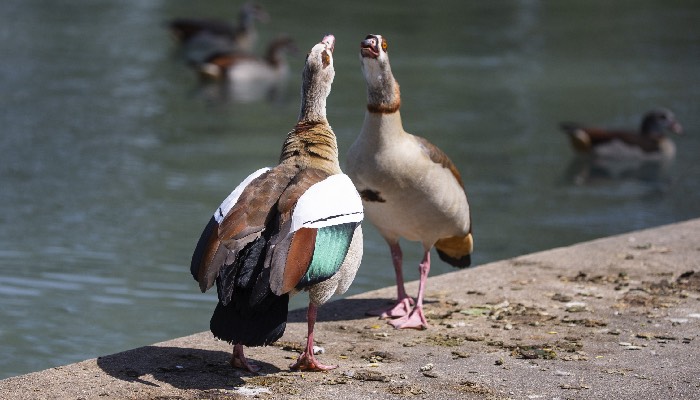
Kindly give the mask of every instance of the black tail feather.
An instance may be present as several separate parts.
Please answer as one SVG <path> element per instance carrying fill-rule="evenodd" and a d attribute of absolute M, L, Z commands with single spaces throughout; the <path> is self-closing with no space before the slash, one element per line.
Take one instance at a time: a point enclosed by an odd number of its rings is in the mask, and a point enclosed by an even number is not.
<path fill-rule="evenodd" d="M 460 268 L 466 268 L 471 266 L 471 254 L 467 254 L 459 258 L 453 257 L 443 252 L 439 249 L 436 249 L 440 259 L 445 262 L 455 267 Z"/>
<path fill-rule="evenodd" d="M 270 277 L 269 268 L 265 268 L 266 253 L 274 229 L 266 229 L 262 234 L 239 251 L 232 264 L 222 267 L 216 281 L 219 301 L 210 322 L 210 328 L 216 337 L 229 342 L 251 346 L 261 346 L 270 344 L 280 338 L 284 332 L 287 319 L 289 294 L 278 296 L 271 292 L 269 283 Z"/>
<path fill-rule="evenodd" d="M 231 301 L 232 295 L 235 291 L 243 290 L 250 294 L 252 289 L 262 272 L 265 259 L 265 248 L 269 239 L 264 235 L 246 245 L 238 254 L 233 264 L 223 266 L 220 271 L 216 281 L 219 301 L 226 305 Z M 268 292 L 271 292 L 268 285 Z"/>
<path fill-rule="evenodd" d="M 281 296 L 274 295 L 269 287 L 269 269 L 263 268 L 265 258 L 264 249 L 267 241 L 262 237 L 248 244 L 241 252 L 237 263 L 224 269 L 217 280 L 217 288 L 219 295 L 219 301 L 210 322 L 210 328 L 216 337 L 229 342 L 242 344 L 248 346 L 261 346 L 270 344 L 280 338 L 285 331 L 288 309 L 288 293 Z"/>
<path fill-rule="evenodd" d="M 248 307 L 247 295 L 241 289 L 235 293 L 231 302 L 225 306 L 219 301 L 210 322 L 210 328 L 215 337 L 228 342 L 248 346 L 266 346 L 279 339 L 285 331 L 288 311 L 289 296 L 286 294 L 282 296 L 271 295 L 266 298 L 264 303 L 255 308 Z"/>

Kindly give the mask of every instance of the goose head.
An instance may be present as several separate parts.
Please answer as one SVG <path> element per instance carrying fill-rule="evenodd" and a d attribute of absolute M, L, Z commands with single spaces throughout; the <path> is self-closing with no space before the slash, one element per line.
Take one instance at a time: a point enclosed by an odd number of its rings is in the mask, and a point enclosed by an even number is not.
<path fill-rule="evenodd" d="M 368 101 L 368 106 L 371 110 L 383 112 L 392 112 L 398 110 L 400 103 L 400 95 L 399 86 L 392 73 L 389 61 L 388 50 L 388 42 L 386 38 L 381 35 L 375 34 L 369 34 L 360 44 L 360 51 L 359 55 L 363 74 L 367 85 Z"/>
<path fill-rule="evenodd" d="M 659 137 L 671 133 L 682 134 L 682 126 L 677 120 L 674 114 L 670 110 L 663 108 L 659 108 L 650 111 L 645 114 L 642 121 L 641 130 L 642 135 Z"/>
<path fill-rule="evenodd" d="M 300 116 L 300 120 L 315 121 L 325 121 L 326 109 L 326 99 L 330 93 L 335 74 L 333 62 L 333 54 L 335 42 L 335 37 L 331 34 L 323 37 L 322 41 L 313 46 L 306 58 L 305 65 L 302 74 L 302 100 Z"/>

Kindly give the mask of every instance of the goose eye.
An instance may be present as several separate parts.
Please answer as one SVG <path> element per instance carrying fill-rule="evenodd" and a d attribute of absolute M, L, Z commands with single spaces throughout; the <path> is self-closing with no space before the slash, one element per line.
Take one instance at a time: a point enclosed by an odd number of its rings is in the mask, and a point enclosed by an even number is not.
<path fill-rule="evenodd" d="M 325 49 L 321 54 L 323 66 L 326 67 L 330 64 L 331 58 L 329 54 Z"/>
<path fill-rule="evenodd" d="M 383 51 L 386 52 L 388 51 L 388 44 L 386 40 L 384 40 L 386 39 L 382 40 L 382 42 L 381 46 Z"/>

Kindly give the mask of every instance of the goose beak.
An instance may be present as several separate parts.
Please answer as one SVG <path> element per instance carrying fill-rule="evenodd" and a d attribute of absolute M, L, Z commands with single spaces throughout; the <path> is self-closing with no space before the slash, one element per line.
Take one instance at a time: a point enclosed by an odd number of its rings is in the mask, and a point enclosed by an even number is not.
<path fill-rule="evenodd" d="M 326 48 L 331 51 L 331 53 L 334 51 L 335 39 L 334 35 L 330 34 L 328 34 L 322 39 L 322 43 L 326 44 Z"/>
<path fill-rule="evenodd" d="M 681 124 L 676 121 L 674 121 L 671 125 L 671 131 L 674 133 L 678 134 L 682 134 L 683 133 L 683 129 Z"/>
<path fill-rule="evenodd" d="M 360 50 L 362 57 L 369 58 L 375 58 L 375 59 L 379 57 L 379 41 L 376 37 L 372 35 L 368 35 L 361 43 Z"/>

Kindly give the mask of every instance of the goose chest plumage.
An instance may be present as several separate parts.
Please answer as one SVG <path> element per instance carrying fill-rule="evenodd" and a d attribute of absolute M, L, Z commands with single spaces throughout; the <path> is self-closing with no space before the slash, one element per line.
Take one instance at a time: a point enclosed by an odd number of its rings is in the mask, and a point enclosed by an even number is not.
<path fill-rule="evenodd" d="M 657 108 L 644 113 L 639 129 L 614 129 L 590 126 L 572 122 L 561 122 L 559 127 L 568 135 L 574 149 L 579 153 L 614 159 L 670 159 L 674 157 L 676 150 L 675 145 L 669 134 L 674 133 L 678 134 L 682 133 L 682 126 L 670 110 L 663 108 Z"/>
<path fill-rule="evenodd" d="M 361 42 L 360 55 L 362 71 L 366 82 L 368 103 L 361 132 L 349 150 L 346 169 L 361 195 L 367 216 L 387 242 L 390 248 L 397 281 L 398 303 L 389 309 L 378 312 L 382 317 L 395 318 L 388 322 L 398 328 L 427 328 L 428 324 L 423 313 L 423 300 L 428 273 L 430 269 L 430 249 L 435 247 L 441 259 L 457 267 L 470 266 L 473 244 L 469 206 L 459 171 L 444 152 L 423 138 L 409 134 L 403 129 L 400 111 L 401 100 L 399 86 L 393 76 L 389 62 L 387 39 L 379 35 L 369 35 Z M 400 238 L 423 243 L 424 256 L 419 265 L 420 277 L 418 295 L 415 301 L 405 293 L 402 270 L 402 253 L 399 243 Z"/>
<path fill-rule="evenodd" d="M 330 92 L 334 74 L 333 60 L 334 36 L 328 35 L 308 53 L 303 72 L 301 108 L 298 122 L 285 139 L 278 166 L 257 170 L 239 184 L 217 209 L 202 233 L 192 258 L 191 272 L 203 292 L 216 284 L 219 301 L 212 317 L 210 327 L 215 336 L 234 345 L 231 362 L 233 366 L 253 371 L 259 369 L 246 361 L 242 346 L 261 346 L 270 344 L 282 336 L 286 325 L 289 297 L 300 291 L 309 291 L 307 347 L 291 368 L 305 370 L 325 370 L 335 367 L 323 365 L 315 359 L 313 352 L 313 332 L 317 309 L 334 294 L 344 293 L 353 280 L 362 258 L 362 231 L 363 207 L 359 196 L 350 179 L 340 170 L 336 138 L 326 118 L 326 99 Z"/>

